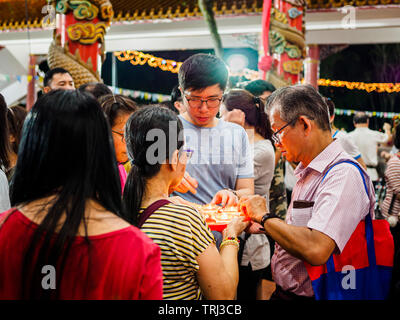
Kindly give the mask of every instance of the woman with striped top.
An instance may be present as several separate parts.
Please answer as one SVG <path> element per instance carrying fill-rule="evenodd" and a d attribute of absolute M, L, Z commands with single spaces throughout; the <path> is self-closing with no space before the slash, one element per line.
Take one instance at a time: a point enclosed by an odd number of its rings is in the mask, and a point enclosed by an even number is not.
<path fill-rule="evenodd" d="M 238 264 L 237 260 L 238 244 L 237 236 L 245 229 L 248 223 L 243 222 L 242 218 L 233 220 L 224 231 L 224 240 L 221 245 L 220 253 L 216 247 L 213 236 L 202 215 L 195 209 L 189 206 L 181 204 L 175 204 L 168 200 L 171 193 L 180 183 L 184 175 L 187 161 L 192 151 L 184 149 L 182 124 L 178 117 L 170 110 L 157 106 L 149 106 L 139 110 L 132 115 L 126 125 L 125 134 L 127 141 L 127 149 L 129 157 L 133 163 L 124 191 L 124 206 L 132 215 L 132 223 L 140 227 L 161 249 L 161 259 L 163 274 L 163 299 L 170 299 L 231 299 L 235 298 L 238 279 Z"/>
<path fill-rule="evenodd" d="M 385 218 L 389 219 L 390 215 L 394 218 L 390 219 L 391 225 L 397 224 L 400 216 L 400 153 L 398 152 L 389 159 L 385 173 L 385 178 L 387 186 L 387 190 L 385 199 L 382 203 L 382 213 Z"/>
<path fill-rule="evenodd" d="M 382 204 L 381 208 L 383 216 L 386 218 L 390 225 L 390 230 L 393 236 L 395 248 L 395 252 L 391 286 L 390 299 L 400 299 L 400 224 L 399 220 L 400 216 L 400 151 L 390 156 L 385 173 L 385 177 L 387 188 L 386 196 Z M 393 141 L 396 148 L 400 150 L 400 125 L 395 126 L 395 132 Z"/>

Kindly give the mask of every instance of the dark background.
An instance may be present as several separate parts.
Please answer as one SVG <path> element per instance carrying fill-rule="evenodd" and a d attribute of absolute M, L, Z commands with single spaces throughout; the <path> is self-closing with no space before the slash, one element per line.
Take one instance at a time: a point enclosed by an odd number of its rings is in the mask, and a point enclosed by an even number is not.
<path fill-rule="evenodd" d="M 142 66 L 134 66 L 128 61 L 122 62 L 116 59 L 117 80 L 116 87 L 153 93 L 157 93 L 169 95 L 172 89 L 178 82 L 178 75 L 167 71 L 163 71 L 159 68 L 150 67 L 147 63 Z M 181 51 L 146 51 L 145 53 L 158 57 L 179 62 L 182 62 L 192 55 L 199 53 L 209 53 L 214 54 L 214 50 L 183 50 Z M 232 54 L 242 54 L 248 57 L 249 62 L 248 69 L 257 70 L 258 52 L 249 48 L 233 48 L 231 49 L 224 49 L 224 61 Z M 112 53 L 107 53 L 105 61 L 102 66 L 102 76 L 104 83 L 111 86 L 112 78 Z"/>
<path fill-rule="evenodd" d="M 381 82 L 400 83 L 400 44 L 381 44 L 379 45 L 353 45 L 322 60 L 320 66 L 320 78 L 335 80 L 363 82 Z M 121 88 L 168 95 L 177 83 L 177 74 L 163 71 L 158 68 L 153 68 L 147 65 L 141 66 L 134 66 L 127 61 L 123 63 L 116 58 L 117 81 L 116 86 Z M 334 101 L 337 108 L 369 111 L 400 112 L 400 93 L 380 93 L 354 89 L 327 87 L 320 86 L 319 90 L 322 95 L 329 97 Z M 204 50 L 160 51 L 145 52 L 154 56 L 181 62 L 193 54 L 201 52 L 206 53 L 214 53 L 214 50 Z M 238 53 L 246 55 L 249 61 L 248 69 L 257 70 L 258 52 L 249 48 L 232 48 L 224 50 L 224 57 L 225 61 L 231 54 Z M 111 65 L 112 53 L 108 53 L 102 67 L 102 78 L 107 85 L 111 85 Z M 353 131 L 352 116 L 342 115 L 336 115 L 335 125 L 340 128 L 344 128 L 348 131 Z M 370 120 L 370 128 L 377 130 L 382 128 L 384 121 L 391 122 L 390 120 L 373 116 Z M 150 103 L 139 100 L 138 103 Z"/>

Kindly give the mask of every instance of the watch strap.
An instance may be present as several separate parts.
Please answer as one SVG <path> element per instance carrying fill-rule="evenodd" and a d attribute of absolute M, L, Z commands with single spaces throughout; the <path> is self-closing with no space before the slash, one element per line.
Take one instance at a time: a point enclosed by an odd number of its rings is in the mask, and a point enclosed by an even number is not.
<path fill-rule="evenodd" d="M 271 218 L 279 218 L 278 216 L 272 213 L 266 213 L 262 218 L 260 223 L 264 228 L 264 225 L 266 221 L 267 220 Z"/>

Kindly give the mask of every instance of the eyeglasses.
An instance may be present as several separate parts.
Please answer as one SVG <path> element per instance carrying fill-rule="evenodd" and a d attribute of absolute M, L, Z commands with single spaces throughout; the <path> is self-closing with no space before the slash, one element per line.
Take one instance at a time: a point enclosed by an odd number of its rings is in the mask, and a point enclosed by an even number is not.
<path fill-rule="evenodd" d="M 184 160 L 188 161 L 192 157 L 194 150 L 189 148 L 188 147 L 184 145 L 179 150 L 178 154 L 178 158 L 181 159 L 183 155 L 184 156 L 187 158 Z"/>
<path fill-rule="evenodd" d="M 125 143 L 123 142 L 125 142 L 125 138 L 123 133 L 113 130 L 111 130 L 112 132 L 117 134 L 121 136 L 121 142 Z"/>
<path fill-rule="evenodd" d="M 279 144 L 281 143 L 280 138 L 280 133 L 288 126 L 295 123 L 296 122 L 298 118 L 296 117 L 278 130 L 272 134 L 272 139 L 274 143 L 275 144 Z"/>
<path fill-rule="evenodd" d="M 202 106 L 203 102 L 205 102 L 208 108 L 215 108 L 219 107 L 223 98 L 221 97 L 222 98 L 213 97 L 208 99 L 194 98 L 189 98 L 186 96 L 184 96 L 188 103 L 190 107 L 195 108 L 199 108 Z"/>

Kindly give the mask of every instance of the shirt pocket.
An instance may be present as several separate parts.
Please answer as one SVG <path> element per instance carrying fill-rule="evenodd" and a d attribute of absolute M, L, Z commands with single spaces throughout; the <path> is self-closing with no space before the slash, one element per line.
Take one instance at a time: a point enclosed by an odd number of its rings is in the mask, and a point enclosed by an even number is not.
<path fill-rule="evenodd" d="M 312 207 L 307 207 L 309 208 L 292 208 L 292 225 L 299 226 L 307 226 L 308 222 L 311 218 L 312 214 Z"/>

